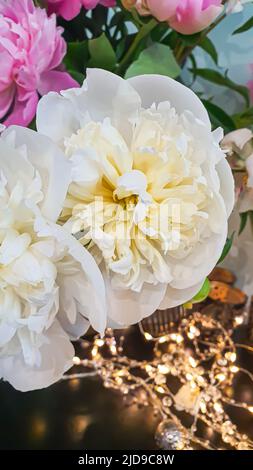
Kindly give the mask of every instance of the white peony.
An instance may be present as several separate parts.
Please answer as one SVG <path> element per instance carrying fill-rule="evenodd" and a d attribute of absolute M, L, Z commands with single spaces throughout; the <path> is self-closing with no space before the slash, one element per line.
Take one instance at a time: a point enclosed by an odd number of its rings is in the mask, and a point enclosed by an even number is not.
<path fill-rule="evenodd" d="M 226 8 L 226 12 L 229 14 L 230 13 L 237 13 L 243 11 L 245 5 L 253 1 L 251 0 L 228 0 Z"/>
<path fill-rule="evenodd" d="M 182 84 L 163 76 L 153 75 L 140 76 L 126 80 L 103 70 L 93 69 L 87 71 L 87 78 L 81 88 L 65 91 L 60 94 L 50 93 L 41 100 L 38 109 L 37 124 L 39 132 L 52 138 L 65 153 L 72 165 L 72 178 L 61 219 L 66 225 L 94 255 L 102 271 L 106 287 L 110 321 L 118 325 L 130 325 L 151 314 L 158 308 L 163 309 L 182 304 L 192 298 L 200 289 L 206 277 L 217 263 L 225 244 L 227 233 L 227 220 L 234 204 L 234 186 L 232 173 L 219 144 L 223 135 L 221 129 L 213 132 L 206 110 L 196 95 Z"/>
<path fill-rule="evenodd" d="M 102 333 L 106 324 L 105 294 L 103 279 L 92 256 L 63 228 L 55 224 L 62 209 L 70 179 L 70 164 L 59 149 L 46 137 L 30 130 L 12 126 L 0 136 L 0 377 L 10 382 L 15 388 L 24 391 L 45 387 L 60 379 L 65 371 L 72 366 L 74 350 L 69 338 L 76 338 L 83 334 L 91 322 L 94 328 Z"/>
<path fill-rule="evenodd" d="M 232 167 L 242 171 L 238 171 L 235 174 L 236 196 L 237 196 L 238 202 L 235 212 L 244 213 L 253 210 L 253 135 L 252 131 L 246 128 L 241 128 L 226 135 L 221 144 L 223 149 L 231 160 Z M 247 177 L 245 178 L 244 172 L 246 172 Z"/>

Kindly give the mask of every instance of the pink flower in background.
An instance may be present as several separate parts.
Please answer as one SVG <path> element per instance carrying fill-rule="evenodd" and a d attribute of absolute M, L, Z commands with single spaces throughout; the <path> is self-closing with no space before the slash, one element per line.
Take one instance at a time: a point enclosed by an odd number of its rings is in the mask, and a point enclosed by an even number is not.
<path fill-rule="evenodd" d="M 72 79 L 70 75 L 59 68 L 66 51 L 66 44 L 62 36 L 63 29 L 57 27 L 55 14 L 48 18 L 45 10 L 35 7 L 32 0 L 0 0 L 0 61 L 1 65 L 0 72 L 0 118 L 5 125 L 17 124 L 27 126 L 35 116 L 39 95 L 43 95 L 51 91 L 58 91 L 79 85 Z"/>
<path fill-rule="evenodd" d="M 141 15 L 151 14 L 160 21 L 167 21 L 173 29 L 183 34 L 194 34 L 208 27 L 217 17 L 221 12 L 223 8 L 222 4 L 222 0 L 134 0 L 121 0 L 124 6 L 129 9 L 135 7 Z"/>
<path fill-rule="evenodd" d="M 223 8 L 222 4 L 222 0 L 179 0 L 174 17 L 171 18 L 169 22 L 171 27 L 177 31 L 183 34 L 193 34 L 203 30 L 211 24 L 219 15 L 222 11 Z"/>
<path fill-rule="evenodd" d="M 61 16 L 66 20 L 70 20 L 77 16 L 81 10 L 82 6 L 87 10 L 95 8 L 99 4 L 100 4 L 106 7 L 112 7 L 116 4 L 115 0 L 47 0 L 48 8 L 48 12 L 51 13 L 53 12 Z"/>
<path fill-rule="evenodd" d="M 248 86 L 250 93 L 251 100 L 253 103 L 253 80 L 250 80 L 247 85 L 248 85 Z M 251 66 L 250 64 L 250 69 L 253 75 L 253 63 Z"/>

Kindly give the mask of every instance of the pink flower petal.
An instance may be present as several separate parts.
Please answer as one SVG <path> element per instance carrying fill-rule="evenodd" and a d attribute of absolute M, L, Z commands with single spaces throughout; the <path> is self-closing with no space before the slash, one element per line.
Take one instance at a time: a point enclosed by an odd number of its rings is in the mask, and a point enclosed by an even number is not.
<path fill-rule="evenodd" d="M 183 34 L 193 34 L 203 30 L 211 24 L 219 15 L 222 11 L 221 0 L 182 0 L 176 10 L 176 16 L 169 21 L 170 26 L 177 31 Z"/>
<path fill-rule="evenodd" d="M 247 83 L 249 84 L 247 84 L 250 91 L 251 100 L 253 103 L 253 80 L 252 80 Z"/>
<path fill-rule="evenodd" d="M 1 119 L 6 115 L 12 104 L 14 98 L 15 90 L 15 86 L 11 85 L 9 87 L 0 93 L 0 119 Z"/>
<path fill-rule="evenodd" d="M 180 0 L 160 0 L 159 2 L 156 0 L 147 0 L 147 5 L 150 12 L 150 13 L 160 21 L 164 21 L 168 20 L 171 16 L 175 15 L 175 12 L 177 7 L 180 2 Z"/>
<path fill-rule="evenodd" d="M 116 0 L 47 0 L 48 10 L 48 14 L 55 13 L 61 16 L 66 20 L 70 20 L 77 16 L 80 11 L 82 6 L 87 10 L 95 8 L 99 4 L 100 4 L 106 7 L 112 7 L 116 5 Z"/>
<path fill-rule="evenodd" d="M 24 126 L 25 127 L 29 125 L 35 116 L 38 102 L 38 96 L 37 92 L 34 92 L 29 95 L 29 97 L 26 101 L 22 100 L 19 100 L 18 95 L 16 97 L 14 106 L 13 110 L 6 120 L 3 123 L 5 126 L 16 125 Z"/>
<path fill-rule="evenodd" d="M 55 13 L 61 16 L 65 19 L 67 20 L 71 20 L 72 19 L 78 15 L 81 9 L 81 0 L 63 0 L 57 1 L 53 0 L 49 0 L 48 3 L 48 10 L 49 14 L 54 13 Z"/>
<path fill-rule="evenodd" d="M 44 95 L 51 91 L 59 92 L 66 89 L 79 87 L 80 85 L 66 72 L 58 71 L 54 70 L 52 71 L 44 72 L 41 76 L 40 82 L 38 88 L 40 95 Z"/>

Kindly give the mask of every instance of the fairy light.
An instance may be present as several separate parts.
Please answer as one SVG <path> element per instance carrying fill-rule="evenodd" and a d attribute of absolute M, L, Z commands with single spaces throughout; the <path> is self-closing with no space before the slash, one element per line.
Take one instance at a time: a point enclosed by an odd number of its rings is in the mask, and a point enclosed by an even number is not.
<path fill-rule="evenodd" d="M 211 441 L 214 435 L 219 434 L 223 444 L 222 449 L 233 448 L 239 450 L 253 450 L 253 443 L 245 434 L 241 434 L 225 410 L 225 404 L 246 410 L 253 414 L 253 406 L 246 403 L 240 403 L 233 399 L 233 395 L 228 395 L 227 390 L 231 387 L 234 376 L 237 372 L 245 373 L 253 380 L 253 375 L 237 365 L 236 346 L 233 342 L 231 329 L 228 333 L 218 321 L 198 312 L 194 312 L 185 319 L 178 327 L 178 331 L 170 334 L 164 334 L 159 338 L 155 338 L 147 331 L 140 330 L 147 341 L 152 341 L 153 351 L 153 357 L 150 361 L 133 359 L 123 355 L 122 345 L 123 337 L 116 341 L 111 330 L 107 330 L 105 338 L 95 337 L 92 341 L 86 342 L 85 354 L 91 354 L 92 359 L 82 359 L 76 355 L 73 359 L 73 365 L 84 367 L 91 371 L 68 375 L 71 380 L 79 379 L 89 376 L 98 375 L 106 388 L 122 392 L 122 396 L 131 398 L 132 402 L 140 406 L 152 406 L 155 415 L 159 414 L 163 420 L 173 420 L 184 437 L 178 448 L 187 450 L 194 449 L 194 445 L 201 446 L 206 449 L 213 449 Z M 175 412 L 177 408 L 194 416 L 194 425 L 189 429 Z M 170 386 L 170 377 L 176 377 L 180 384 L 178 395 Z M 198 423 L 202 423 L 206 430 L 204 440 L 200 439 L 196 433 Z M 208 331 L 208 340 L 203 350 L 200 346 L 206 327 Z M 189 387 L 189 392 L 183 387 Z M 189 348 L 189 339 L 192 345 Z"/>
<path fill-rule="evenodd" d="M 235 322 L 237 326 L 239 326 L 243 324 L 244 322 L 244 317 L 242 316 L 236 316 L 235 318 Z"/>
<path fill-rule="evenodd" d="M 233 362 L 235 362 L 237 358 L 237 356 L 235 352 L 228 352 L 226 353 L 225 354 L 225 358 L 230 361 Z"/>
<path fill-rule="evenodd" d="M 235 374 L 240 371 L 239 367 L 238 367 L 234 365 L 230 367 L 230 371 Z"/>
<path fill-rule="evenodd" d="M 163 394 L 167 392 L 165 390 L 162 386 L 158 386 L 155 388 L 156 390 L 159 394 Z"/>
<path fill-rule="evenodd" d="M 213 405 L 215 411 L 218 413 L 222 413 L 223 412 L 223 408 L 221 404 L 218 402 L 214 403 L 214 407 Z"/>
<path fill-rule="evenodd" d="M 93 358 L 96 358 L 98 354 L 98 347 L 95 345 L 94 345 L 91 351 L 91 354 Z"/>
<path fill-rule="evenodd" d="M 223 373 L 221 373 L 217 375 L 216 378 L 219 382 L 222 382 L 226 380 L 226 375 Z"/>
<path fill-rule="evenodd" d="M 158 341 L 159 341 L 160 344 L 162 344 L 166 342 L 167 341 L 167 337 L 165 336 L 161 336 L 163 337 L 160 337 Z"/>
<path fill-rule="evenodd" d="M 190 366 L 194 368 L 197 367 L 197 363 L 195 359 L 191 356 L 189 356 L 189 360 L 188 358 L 189 364 L 192 365 Z"/>
<path fill-rule="evenodd" d="M 184 339 L 183 336 L 177 333 L 172 333 L 170 336 L 171 340 L 177 342 L 178 344 L 182 343 Z"/>
<path fill-rule="evenodd" d="M 75 356 L 73 358 L 73 364 L 76 365 L 80 365 L 81 363 L 81 359 L 79 357 Z"/>
<path fill-rule="evenodd" d="M 162 374 L 166 375 L 170 372 L 170 368 L 166 365 L 162 364 L 158 364 L 158 371 Z"/>
<path fill-rule="evenodd" d="M 103 347 L 104 345 L 104 340 L 100 338 L 95 339 L 95 343 L 94 341 L 95 345 L 97 345 L 99 347 Z"/>
<path fill-rule="evenodd" d="M 151 336 L 148 332 L 144 332 L 144 336 L 147 341 L 149 341 L 153 340 L 152 334 Z"/>
<path fill-rule="evenodd" d="M 111 345 L 110 346 L 110 350 L 112 354 L 112 355 L 116 355 L 117 353 L 117 349 L 115 345 L 113 344 Z"/>
<path fill-rule="evenodd" d="M 192 374 L 188 373 L 186 374 L 186 378 L 188 381 L 192 381 L 193 377 Z"/>

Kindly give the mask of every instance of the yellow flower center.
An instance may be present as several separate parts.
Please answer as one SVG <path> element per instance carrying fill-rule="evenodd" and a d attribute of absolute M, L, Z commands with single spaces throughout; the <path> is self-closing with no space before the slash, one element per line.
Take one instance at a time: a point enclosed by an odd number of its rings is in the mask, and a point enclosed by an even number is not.
<path fill-rule="evenodd" d="M 139 292 L 144 282 L 155 283 L 161 282 L 168 283 L 171 279 L 169 264 L 166 258 L 169 254 L 175 259 L 180 259 L 188 255 L 212 222 L 209 218 L 208 209 L 213 197 L 201 168 L 201 151 L 194 149 L 195 138 L 179 119 L 174 110 L 162 108 L 160 113 L 155 110 L 144 111 L 135 124 L 132 139 L 128 144 L 117 129 L 107 120 L 101 123 L 90 122 L 65 141 L 65 152 L 73 162 L 73 182 L 70 187 L 61 218 L 63 222 L 69 221 L 72 231 L 91 251 L 99 263 L 103 263 L 111 274 L 114 284 L 121 288 L 130 288 Z"/>

